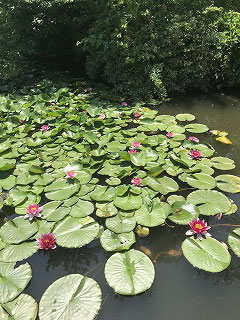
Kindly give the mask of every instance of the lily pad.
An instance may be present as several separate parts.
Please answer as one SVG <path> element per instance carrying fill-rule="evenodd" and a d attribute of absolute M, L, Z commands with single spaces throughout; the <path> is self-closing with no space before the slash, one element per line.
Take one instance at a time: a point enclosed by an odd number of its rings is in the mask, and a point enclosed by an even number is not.
<path fill-rule="evenodd" d="M 141 196 L 134 195 L 130 193 L 126 196 L 120 197 L 116 197 L 114 201 L 114 205 L 119 208 L 126 211 L 130 210 L 134 210 L 140 208 L 142 205 L 143 200 L 142 200 Z"/>
<path fill-rule="evenodd" d="M 180 121 L 191 121 L 195 120 L 195 116 L 191 114 L 185 113 L 181 113 L 183 114 L 178 114 L 176 115 L 176 119 Z"/>
<path fill-rule="evenodd" d="M 228 175 L 227 174 L 223 175 L 220 175 L 216 177 L 216 180 L 218 189 L 222 190 L 222 191 L 234 193 L 239 193 L 240 191 L 240 178 L 236 176 L 232 175 Z"/>
<path fill-rule="evenodd" d="M 222 157 L 215 157 L 211 159 L 212 165 L 215 168 L 221 170 L 231 170 L 235 168 L 235 166 L 234 161 L 228 158 Z"/>
<path fill-rule="evenodd" d="M 81 200 L 79 200 L 75 205 L 71 207 L 70 212 L 70 216 L 77 218 L 83 218 L 93 213 L 94 209 L 94 206 L 92 202 Z"/>
<path fill-rule="evenodd" d="M 106 218 L 114 216 L 118 213 L 118 209 L 112 204 L 114 203 L 97 203 L 96 206 L 97 207 L 96 214 L 97 216 L 102 218 Z"/>
<path fill-rule="evenodd" d="M 0 251 L 0 261 L 5 262 L 15 262 L 24 260 L 31 256 L 38 251 L 38 245 L 36 241 L 31 241 L 33 242 L 24 242 L 20 244 L 13 245 L 9 245 L 7 244 L 4 249 Z"/>
<path fill-rule="evenodd" d="M 136 221 L 134 217 L 124 217 L 120 214 L 116 215 L 116 216 L 109 218 L 106 219 L 106 227 L 110 230 L 116 233 L 120 233 L 129 232 L 133 230 L 134 229 L 136 225 Z"/>
<path fill-rule="evenodd" d="M 10 302 L 6 303 L 1 306 L 3 310 L 0 310 L 0 314 L 1 320 L 35 320 L 37 316 L 38 310 L 38 306 L 36 301 L 30 296 L 26 294 L 22 294 L 14 300 Z"/>
<path fill-rule="evenodd" d="M 154 178 L 149 176 L 145 178 L 144 178 L 142 182 L 145 186 L 146 185 L 154 190 L 159 192 L 164 195 L 168 194 L 168 193 L 177 191 L 179 188 L 179 187 L 176 181 L 175 182 L 172 178 L 166 177 L 158 178 Z"/>
<path fill-rule="evenodd" d="M 198 189 L 204 189 L 209 190 L 215 188 L 216 184 L 216 183 L 215 179 L 211 176 L 206 174 L 200 173 L 196 173 L 191 175 L 186 178 L 186 182 L 191 186 Z"/>
<path fill-rule="evenodd" d="M 193 266 L 206 271 L 211 272 L 220 272 L 226 269 L 229 265 L 231 261 L 231 257 L 228 251 L 224 245 L 215 239 L 208 237 L 206 239 L 200 240 L 192 237 L 187 239 L 183 242 L 182 247 L 183 253 L 185 257 Z"/>
<path fill-rule="evenodd" d="M 99 225 L 93 218 L 89 217 L 81 218 L 81 219 L 70 217 L 66 217 L 65 219 L 57 223 L 56 227 L 54 228 L 53 232 L 56 238 L 56 243 L 60 246 L 70 248 L 74 248 L 81 247 L 89 243 L 97 237 L 99 230 Z"/>
<path fill-rule="evenodd" d="M 188 124 L 185 126 L 186 130 L 187 131 L 193 133 L 203 133 L 208 131 L 209 129 L 206 125 L 202 124 L 192 123 L 193 124 Z"/>
<path fill-rule="evenodd" d="M 238 228 L 234 229 L 229 235 L 228 238 L 228 242 L 231 248 L 235 254 L 239 257 L 240 257 L 240 228 Z"/>
<path fill-rule="evenodd" d="M 28 220 L 24 219 L 24 217 L 19 217 L 9 221 L 2 226 L 0 230 L 0 236 L 3 241 L 10 244 L 18 244 L 28 239 L 38 231 L 38 227 L 37 223 L 33 221 L 31 222 Z"/>
<path fill-rule="evenodd" d="M 150 227 L 155 227 L 160 225 L 164 223 L 168 215 L 171 211 L 170 210 L 171 206 L 165 203 L 161 203 L 157 201 L 153 201 L 150 205 L 146 204 L 144 204 L 141 208 L 136 211 L 134 216 L 136 220 L 137 223 L 143 226 Z"/>
<path fill-rule="evenodd" d="M 102 186 L 98 185 L 95 189 L 90 195 L 92 199 L 98 202 L 112 202 L 116 195 L 116 189 L 113 187 Z"/>
<path fill-rule="evenodd" d="M 121 233 L 115 233 L 107 229 L 102 234 L 100 238 L 100 242 L 103 248 L 107 251 L 116 251 L 129 250 L 129 249 L 136 241 L 135 236 L 133 232 Z"/>
<path fill-rule="evenodd" d="M 211 190 L 198 190 L 189 194 L 187 198 L 187 203 L 191 203 L 199 208 L 200 212 L 200 214 L 208 216 L 213 215 L 215 215 L 219 213 L 224 213 L 228 212 L 231 207 L 231 203 L 229 199 L 223 194 L 217 191 Z"/>
<path fill-rule="evenodd" d="M 32 276 L 32 271 L 30 265 L 27 263 L 24 264 L 19 266 L 18 268 L 13 268 L 15 267 L 15 263 L 7 263 L 1 262 L 0 265 L 0 291 L 1 293 L 0 298 L 0 302 L 1 304 L 6 303 L 14 299 L 25 289 L 29 282 Z"/>
<path fill-rule="evenodd" d="M 181 225 L 186 225 L 194 219 L 198 217 L 200 213 L 199 208 L 190 203 L 188 203 L 185 201 L 177 201 L 173 203 L 172 208 L 172 214 L 168 216 L 169 219 L 174 222 Z"/>
<path fill-rule="evenodd" d="M 150 259 L 146 255 L 139 251 L 133 249 L 129 251 L 124 253 L 117 253 L 111 256 L 108 260 L 105 266 L 105 276 L 108 283 L 110 287 L 112 287 L 115 292 L 122 295 L 135 295 L 143 292 L 149 289 L 154 281 L 155 273 L 154 267 Z"/>
<path fill-rule="evenodd" d="M 71 274 L 59 279 L 49 286 L 41 298 L 39 306 L 39 316 L 40 320 L 48 320 L 52 319 L 65 320 L 75 320 L 80 319 L 89 320 L 93 320 L 97 314 L 101 306 L 102 298 L 101 289 L 95 280 L 78 274 Z"/>

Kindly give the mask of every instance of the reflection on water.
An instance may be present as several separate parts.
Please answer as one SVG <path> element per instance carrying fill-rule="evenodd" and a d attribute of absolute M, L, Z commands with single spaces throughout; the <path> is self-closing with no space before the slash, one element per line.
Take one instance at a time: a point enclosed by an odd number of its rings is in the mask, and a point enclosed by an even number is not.
<path fill-rule="evenodd" d="M 31 295 L 39 301 L 43 293 L 50 284 L 60 277 L 72 273 L 87 274 L 98 282 L 102 289 L 104 303 L 97 318 L 99 320 L 201 320 L 218 319 L 239 320 L 240 270 L 240 259 L 232 255 L 232 263 L 228 269 L 218 274 L 213 274 L 198 270 L 193 267 L 180 255 L 175 255 L 174 252 L 179 252 L 182 242 L 185 238 L 184 234 L 188 228 L 187 226 L 173 227 L 164 226 L 152 229 L 149 237 L 139 239 L 133 248 L 140 249 L 144 247 L 148 249 L 153 259 L 158 255 L 157 261 L 155 262 L 156 278 L 153 287 L 145 293 L 135 297 L 124 297 L 114 294 L 113 290 L 107 285 L 104 276 L 104 265 L 110 254 L 104 251 L 101 247 L 98 240 L 83 248 L 77 249 L 68 249 L 60 248 L 49 253 L 39 252 L 28 260 L 33 270 L 33 278 L 25 292 Z M 224 145 L 215 141 L 213 137 L 208 135 L 207 138 L 220 155 L 229 157 L 235 160 L 237 168 L 231 172 L 240 176 L 240 100 L 236 97 L 224 95 L 212 95 L 214 96 L 182 97 L 166 103 L 158 107 L 161 114 L 174 114 L 186 112 L 196 115 L 198 122 L 206 124 L 212 129 L 219 129 L 229 132 L 229 138 L 233 141 L 233 145 Z M 221 241 L 225 241 L 231 228 L 225 227 L 215 227 L 210 230 L 214 237 Z M 235 215 L 226 217 L 219 221 L 214 217 L 208 219 L 210 224 L 227 223 L 240 223 L 239 210 Z M 240 195 L 229 195 L 240 208 Z"/>

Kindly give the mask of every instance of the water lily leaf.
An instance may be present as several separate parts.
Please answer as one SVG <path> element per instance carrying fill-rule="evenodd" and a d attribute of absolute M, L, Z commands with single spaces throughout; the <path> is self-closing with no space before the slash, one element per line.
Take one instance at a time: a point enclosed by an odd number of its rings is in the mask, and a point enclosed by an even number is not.
<path fill-rule="evenodd" d="M 106 147 L 107 147 L 107 151 L 110 152 L 117 152 L 122 151 L 126 149 L 126 145 L 121 143 L 117 141 L 113 141 L 113 142 L 108 143 Z"/>
<path fill-rule="evenodd" d="M 172 178 L 166 177 L 158 178 L 158 179 L 148 176 L 147 177 L 143 179 L 142 183 L 144 184 L 142 185 L 146 185 L 152 189 L 159 192 L 164 195 L 168 194 L 168 193 L 177 191 L 179 188 L 178 184 Z"/>
<path fill-rule="evenodd" d="M 215 188 L 216 184 L 216 183 L 215 179 L 211 176 L 206 174 L 200 173 L 196 173 L 191 175 L 186 178 L 186 182 L 191 186 L 198 189 L 204 189 L 209 190 Z"/>
<path fill-rule="evenodd" d="M 64 200 L 68 199 L 78 191 L 80 186 L 78 185 L 80 184 L 72 183 L 68 183 L 65 178 L 65 180 L 62 179 L 54 182 L 46 187 L 45 186 L 46 197 L 50 200 L 55 200 L 57 201 Z"/>
<path fill-rule="evenodd" d="M 228 238 L 228 242 L 231 248 L 235 254 L 239 257 L 240 257 L 240 228 L 238 228 L 234 229 L 229 235 Z"/>
<path fill-rule="evenodd" d="M 0 261 L 5 262 L 15 262 L 24 260 L 36 253 L 38 249 L 38 245 L 36 241 L 32 241 L 34 242 L 24 242 L 20 244 L 12 245 L 7 244 L 4 249 L 0 251 Z"/>
<path fill-rule="evenodd" d="M 225 136 L 219 136 L 221 137 L 217 137 L 216 140 L 217 141 L 218 141 L 225 144 L 232 144 L 232 141 L 230 140 Z"/>
<path fill-rule="evenodd" d="M 230 199 L 231 205 L 230 210 L 223 214 L 226 215 L 230 215 L 236 213 L 238 209 L 238 206 L 233 202 L 234 201 Z"/>
<path fill-rule="evenodd" d="M 100 242 L 103 248 L 107 251 L 116 251 L 129 250 L 129 249 L 136 241 L 135 237 L 134 232 L 122 233 L 117 234 L 107 229 L 102 234 L 100 238 Z"/>
<path fill-rule="evenodd" d="M 114 205 L 119 208 L 126 211 L 133 210 L 140 208 L 142 205 L 142 197 L 140 196 L 129 193 L 127 196 L 120 197 L 116 197 L 114 201 Z"/>
<path fill-rule="evenodd" d="M 77 171 L 76 174 L 75 178 L 79 181 L 80 184 L 87 184 L 92 178 L 92 174 L 87 170 L 80 170 L 82 171 Z"/>
<path fill-rule="evenodd" d="M 24 217 L 17 217 L 16 219 L 10 220 L 1 227 L 0 232 L 0 236 L 2 240 L 6 243 L 13 244 L 18 244 L 26 240 L 36 233 L 38 231 L 38 227 L 37 223 L 33 221 L 31 222 L 28 220 L 24 219 Z"/>
<path fill-rule="evenodd" d="M 16 182 L 16 177 L 12 175 L 9 176 L 9 177 L 5 179 L 1 179 L 0 182 L 0 187 L 1 187 L 5 190 L 9 190 L 13 188 L 15 186 Z"/>
<path fill-rule="evenodd" d="M 125 217 L 120 214 L 117 215 L 106 219 L 106 227 L 110 230 L 116 233 L 123 233 L 132 231 L 135 227 L 136 225 L 136 221 L 134 217 Z"/>
<path fill-rule="evenodd" d="M 6 141 L 0 144 L 0 153 L 2 153 L 6 151 L 11 148 L 12 145 L 10 141 Z"/>
<path fill-rule="evenodd" d="M 97 216 L 102 218 L 106 218 L 114 216 L 118 213 L 118 209 L 114 206 L 112 202 L 110 203 L 106 203 L 100 204 L 102 203 L 96 203 L 97 211 L 96 209 L 96 214 Z"/>
<path fill-rule="evenodd" d="M 70 248 L 74 248 L 81 247 L 91 242 L 98 235 L 99 229 L 99 224 L 95 222 L 94 218 L 89 217 L 81 218 L 81 219 L 70 217 L 66 217 L 65 219 L 57 223 L 53 231 L 56 238 L 56 243 L 60 246 Z"/>
<path fill-rule="evenodd" d="M 112 202 L 116 195 L 116 189 L 113 187 L 102 186 L 98 185 L 92 193 L 91 191 L 90 197 L 94 200 L 98 202 Z"/>
<path fill-rule="evenodd" d="M 79 200 L 75 205 L 71 207 L 70 214 L 70 216 L 77 218 L 83 218 L 93 213 L 94 209 L 94 207 L 93 203 L 89 202 L 90 201 Z"/>
<path fill-rule="evenodd" d="M 55 221 L 51 222 L 45 220 L 41 220 L 39 219 L 37 220 L 36 221 L 36 222 L 38 226 L 38 232 L 32 236 L 32 237 L 28 239 L 30 240 L 37 239 L 43 234 L 51 233 L 52 230 L 55 224 Z"/>
<path fill-rule="evenodd" d="M 199 208 L 190 203 L 188 203 L 185 201 L 177 201 L 173 203 L 172 208 L 172 214 L 168 216 L 169 219 L 174 222 L 181 225 L 186 225 L 194 219 L 198 217 L 200 213 Z"/>
<path fill-rule="evenodd" d="M 232 175 L 228 175 L 226 174 L 224 175 L 220 175 L 216 177 L 217 187 L 221 190 L 227 192 L 235 193 L 239 193 L 240 191 L 240 178 L 236 176 Z"/>
<path fill-rule="evenodd" d="M 46 320 L 54 319 L 63 320 L 72 320 L 76 319 L 93 320 L 97 314 L 101 306 L 102 296 L 100 287 L 95 280 L 78 274 L 71 274 L 59 279 L 49 286 L 41 298 L 39 306 L 39 320 Z"/>
<path fill-rule="evenodd" d="M 213 190 L 198 190 L 189 194 L 187 198 L 187 202 L 195 205 L 199 208 L 200 212 L 200 214 L 209 216 L 210 215 L 215 215 L 219 213 L 223 213 L 228 212 L 231 206 L 231 203 L 229 199 L 223 194 L 217 191 Z"/>
<path fill-rule="evenodd" d="M 170 210 L 170 205 L 165 203 L 161 203 L 153 200 L 153 202 L 149 205 L 145 203 L 141 208 L 136 211 L 134 216 L 136 220 L 137 223 L 143 226 L 148 227 L 153 227 L 158 226 L 164 223 L 168 215 L 171 211 Z"/>
<path fill-rule="evenodd" d="M 106 179 L 106 183 L 110 185 L 115 186 L 121 184 L 121 180 L 120 179 L 115 177 L 110 177 L 112 178 Z"/>
<path fill-rule="evenodd" d="M 108 283 L 110 287 L 112 287 L 115 292 L 122 295 L 135 295 L 143 292 L 149 289 L 154 281 L 155 273 L 154 267 L 150 259 L 143 253 L 139 251 L 133 249 L 124 253 L 116 253 L 109 258 L 105 266 L 105 276 Z"/>
<path fill-rule="evenodd" d="M 173 205 L 174 202 L 181 201 L 185 201 L 185 198 L 182 196 L 176 195 L 172 195 L 167 198 L 167 202 L 171 205 Z"/>
<path fill-rule="evenodd" d="M 130 155 L 130 159 L 132 163 L 136 166 L 145 166 L 147 161 L 146 156 L 144 152 L 140 152 L 138 153 L 134 153 Z"/>
<path fill-rule="evenodd" d="M 185 126 L 186 130 L 187 131 L 193 133 L 203 133 L 208 131 L 209 129 L 206 125 L 202 124 L 192 123 L 194 124 L 188 124 Z"/>
<path fill-rule="evenodd" d="M 16 160 L 14 159 L 4 159 L 0 157 L 0 171 L 6 171 L 14 168 L 16 163 Z"/>
<path fill-rule="evenodd" d="M 30 296 L 26 294 L 22 294 L 14 300 L 5 304 L 2 305 L 2 314 L 0 309 L 0 314 L 1 320 L 35 320 L 37 316 L 38 310 L 38 306 L 36 301 Z"/>
<path fill-rule="evenodd" d="M 171 125 L 167 127 L 166 131 L 176 133 L 180 133 L 180 134 L 185 132 L 185 128 L 178 125 Z"/>
<path fill-rule="evenodd" d="M 191 121 L 195 120 L 195 116 L 191 114 L 187 113 L 181 113 L 183 114 L 178 114 L 176 115 L 176 119 L 180 121 Z"/>
<path fill-rule="evenodd" d="M 215 239 L 208 237 L 206 239 L 200 240 L 192 237 L 187 239 L 183 242 L 182 247 L 183 253 L 185 257 L 193 266 L 206 271 L 211 272 L 220 272 L 226 269 L 229 265 L 231 261 L 231 257 L 228 251 L 224 245 Z"/>
<path fill-rule="evenodd" d="M 211 160 L 213 167 L 221 170 L 231 170 L 235 168 L 235 166 L 234 161 L 228 158 L 222 157 L 215 157 L 211 159 Z"/>
<path fill-rule="evenodd" d="M 27 263 L 24 264 L 19 266 L 18 268 L 13 268 L 15 267 L 15 263 L 7 263 L 1 262 L 0 265 L 0 275 L 1 273 L 0 282 L 0 289 L 1 293 L 0 298 L 0 302 L 1 304 L 6 303 L 14 299 L 25 289 L 29 282 L 32 276 L 32 271 L 30 265 Z"/>
<path fill-rule="evenodd" d="M 47 220 L 48 221 L 58 221 L 62 220 L 65 216 L 69 214 L 70 210 L 70 208 L 64 207 L 60 207 L 60 206 L 62 203 L 62 201 L 53 201 L 49 202 L 43 206 L 42 214 L 42 218 Z"/>

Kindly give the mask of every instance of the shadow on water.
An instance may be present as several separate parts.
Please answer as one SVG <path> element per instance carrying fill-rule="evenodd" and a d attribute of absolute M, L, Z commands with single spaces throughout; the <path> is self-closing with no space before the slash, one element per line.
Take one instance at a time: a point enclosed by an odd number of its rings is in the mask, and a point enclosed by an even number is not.
<path fill-rule="evenodd" d="M 39 301 L 43 293 L 51 283 L 60 277 L 72 273 L 87 274 L 96 280 L 102 289 L 104 303 L 97 318 L 99 320 L 191 320 L 220 319 L 239 320 L 240 270 L 240 260 L 234 256 L 228 269 L 218 274 L 213 274 L 198 270 L 193 267 L 180 255 L 175 253 L 180 251 L 182 241 L 185 239 L 186 226 L 172 228 L 165 226 L 152 229 L 149 237 L 140 239 L 135 245 L 136 250 L 142 247 L 147 248 L 153 258 L 159 255 L 155 263 L 156 277 L 152 288 L 145 293 L 134 297 L 125 297 L 114 294 L 113 290 L 107 285 L 104 276 L 104 265 L 110 254 L 104 251 L 97 240 L 85 247 L 77 249 L 69 249 L 59 248 L 54 251 L 47 253 L 40 251 L 29 259 L 34 275 L 30 284 L 25 291 Z M 221 95 L 203 96 L 181 97 L 165 103 L 157 107 L 161 114 L 173 114 L 187 112 L 195 115 L 198 122 L 206 124 L 212 129 L 219 129 L 229 132 L 229 139 L 233 141 L 233 145 L 224 145 L 216 142 L 211 135 L 210 142 L 214 147 L 219 155 L 231 157 L 236 163 L 236 168 L 234 174 L 240 175 L 240 131 L 239 127 L 240 121 L 240 99 L 233 96 Z M 215 227 L 211 231 L 214 237 L 221 241 L 225 241 L 231 228 Z M 232 216 L 224 217 L 220 223 L 240 223 L 239 211 Z M 229 195 L 240 208 L 240 195 Z M 213 217 L 209 223 L 216 224 L 220 222 Z"/>

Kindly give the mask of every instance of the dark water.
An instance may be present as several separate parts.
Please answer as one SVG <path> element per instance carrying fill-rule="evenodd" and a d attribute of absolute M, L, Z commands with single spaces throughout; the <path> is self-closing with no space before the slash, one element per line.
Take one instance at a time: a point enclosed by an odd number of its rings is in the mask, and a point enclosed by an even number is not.
<path fill-rule="evenodd" d="M 104 276 L 104 265 L 110 254 L 105 252 L 101 247 L 98 240 L 83 248 L 77 249 L 68 249 L 60 248 L 50 253 L 39 252 L 28 260 L 33 270 L 33 278 L 25 293 L 32 295 L 38 302 L 49 285 L 62 276 L 73 273 L 87 274 L 96 280 L 102 289 L 104 303 L 97 318 L 99 320 L 192 320 L 217 319 L 240 320 L 239 306 L 240 288 L 240 259 L 231 254 L 233 258 L 229 268 L 223 272 L 217 274 L 213 274 L 198 270 L 193 267 L 182 257 L 171 257 L 167 252 L 174 249 L 178 250 L 182 242 L 185 238 L 184 233 L 189 228 L 185 227 L 170 228 L 165 226 L 152 229 L 149 237 L 139 240 L 135 246 L 136 250 L 142 245 L 151 250 L 153 257 L 162 252 L 155 264 L 156 276 L 152 288 L 145 293 L 134 297 L 125 297 L 114 294 L 113 290 L 107 285 Z M 229 139 L 233 140 L 233 145 L 225 145 L 215 142 L 214 138 L 210 138 L 212 144 L 220 155 L 229 157 L 235 160 L 237 168 L 230 172 L 240 176 L 240 99 L 234 96 L 220 95 L 212 96 L 184 97 L 165 103 L 159 107 L 160 113 L 173 115 L 184 112 L 193 113 L 197 118 L 198 122 L 206 124 L 212 129 L 219 129 L 229 132 Z M 232 228 L 216 227 L 210 231 L 214 237 L 225 242 L 228 234 Z M 240 223 L 240 209 L 235 215 L 222 218 L 221 223 Z M 240 195 L 229 195 L 240 208 Z M 213 217 L 210 221 L 215 224 L 219 222 Z"/>

